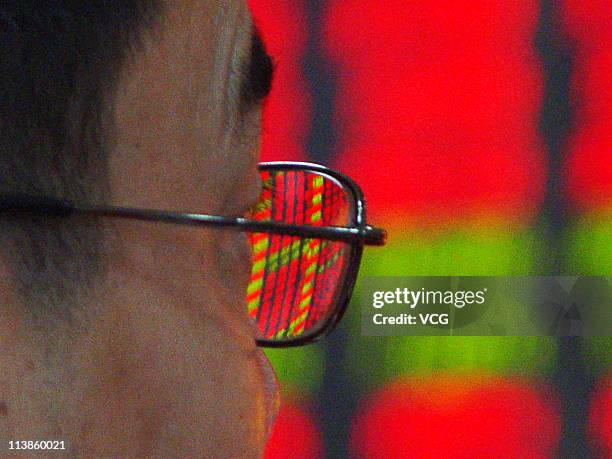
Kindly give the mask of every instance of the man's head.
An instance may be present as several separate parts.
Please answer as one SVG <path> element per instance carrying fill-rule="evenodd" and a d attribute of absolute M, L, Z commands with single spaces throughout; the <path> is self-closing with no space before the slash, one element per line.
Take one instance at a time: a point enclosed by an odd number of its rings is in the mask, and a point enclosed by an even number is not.
<path fill-rule="evenodd" d="M 227 231 L 194 229 L 150 223 L 3 216 L 0 222 L 2 275 L 0 291 L 4 306 L 0 313 L 0 432 L 2 439 L 64 439 L 73 452 L 82 456 L 239 457 L 256 456 L 261 450 L 276 406 L 276 388 L 265 358 L 254 342 L 254 331 L 247 317 L 244 296 L 249 270 L 249 251 L 244 235 Z M 5 2 L 0 8 L 0 63 L 3 79 L 0 83 L 0 191 L 18 191 L 90 202 L 239 216 L 255 201 L 259 193 L 256 169 L 260 123 L 260 103 L 270 85 L 270 63 L 256 38 L 245 1 L 159 0 L 109 0 L 90 2 Z"/>

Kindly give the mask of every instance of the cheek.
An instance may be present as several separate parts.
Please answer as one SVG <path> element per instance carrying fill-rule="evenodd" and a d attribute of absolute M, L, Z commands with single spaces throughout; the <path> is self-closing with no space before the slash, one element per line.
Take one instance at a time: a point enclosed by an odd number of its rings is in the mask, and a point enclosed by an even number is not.
<path fill-rule="evenodd" d="M 184 333 L 180 340 L 173 343 L 174 351 L 163 356 L 170 368 L 174 367 L 173 376 L 174 384 L 170 385 L 177 408 L 175 415 L 182 420 L 181 424 L 191 437 L 201 440 L 200 451 L 206 451 L 205 457 L 214 457 L 222 450 L 227 457 L 251 457 L 254 453 L 261 452 L 264 445 L 266 412 L 262 378 L 254 350 L 245 349 L 225 330 L 210 320 L 191 328 L 191 333 Z"/>
<path fill-rule="evenodd" d="M 248 238 L 247 233 L 228 230 L 220 232 L 215 253 L 218 259 L 215 265 L 218 270 L 219 279 L 223 287 L 229 291 L 232 295 L 231 302 L 240 307 L 242 312 L 246 315 L 246 297 L 247 287 L 251 276 L 252 266 L 252 250 Z"/>
<path fill-rule="evenodd" d="M 231 457 L 246 457 L 256 451 L 262 451 L 264 445 L 266 413 L 261 381 L 253 360 L 234 358 L 232 364 L 228 366 L 228 359 L 232 358 L 231 353 L 223 355 L 221 351 L 207 367 L 216 366 L 212 373 L 216 373 L 216 378 L 207 379 L 205 383 L 206 401 L 204 406 L 210 416 L 206 425 L 209 430 L 208 435 L 225 445 L 224 450 L 234 452 Z"/>

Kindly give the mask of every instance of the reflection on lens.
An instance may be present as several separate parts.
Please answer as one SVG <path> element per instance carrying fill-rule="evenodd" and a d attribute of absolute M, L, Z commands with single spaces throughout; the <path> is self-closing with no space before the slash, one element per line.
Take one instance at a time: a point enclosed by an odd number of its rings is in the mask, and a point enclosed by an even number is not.
<path fill-rule="evenodd" d="M 350 259 L 351 246 L 345 243 L 289 236 L 257 233 L 249 235 L 253 251 L 253 265 L 252 276 L 247 293 L 248 313 L 259 327 L 261 339 L 281 341 L 314 334 L 327 324 L 334 314 Z M 260 201 L 253 210 L 250 218 L 262 221 L 277 221 L 289 224 L 323 226 L 344 226 L 352 224 L 349 218 L 352 208 L 351 198 L 335 180 L 321 174 L 305 171 L 262 170 L 263 193 Z"/>

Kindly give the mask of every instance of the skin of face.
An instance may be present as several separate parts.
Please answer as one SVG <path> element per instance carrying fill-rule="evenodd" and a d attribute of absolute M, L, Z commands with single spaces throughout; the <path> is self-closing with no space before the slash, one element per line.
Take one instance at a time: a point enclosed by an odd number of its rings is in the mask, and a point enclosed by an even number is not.
<path fill-rule="evenodd" d="M 57 350 L 49 353 L 25 331 L 25 317 L 17 307 L 2 309 L 0 400 L 0 431 L 4 440 L 65 440 L 72 457 L 260 457 L 278 408 L 278 390 L 272 369 L 254 340 L 255 330 L 246 313 L 245 294 L 250 268 L 250 255 L 245 234 L 217 229 L 202 229 L 143 222 L 113 221 L 113 249 L 107 254 L 108 273 L 86 300 L 96 312 L 87 327 L 67 333 L 55 343 Z M 114 93 L 114 141 L 110 163 L 112 204 L 218 215 L 241 215 L 258 197 L 260 188 L 257 172 L 261 110 L 258 106 L 243 114 L 237 104 L 239 61 L 250 53 L 252 22 L 245 2 L 237 0 L 171 0 L 152 36 L 143 40 L 143 46 L 126 65 Z M 0 288 L 5 304 L 15 304 L 7 285 Z"/>

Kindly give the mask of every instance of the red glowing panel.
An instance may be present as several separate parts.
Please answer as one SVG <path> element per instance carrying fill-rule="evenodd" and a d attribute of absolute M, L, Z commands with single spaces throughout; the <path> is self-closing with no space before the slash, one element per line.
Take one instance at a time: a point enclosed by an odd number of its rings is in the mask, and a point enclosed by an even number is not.
<path fill-rule="evenodd" d="M 355 178 L 363 186 L 373 218 L 392 214 L 426 219 L 453 218 L 510 218 L 527 222 L 536 215 L 544 197 L 545 181 L 545 155 L 537 128 L 543 93 L 542 69 L 533 44 L 539 8 L 538 2 L 500 3 L 481 0 L 452 3 L 432 0 L 416 3 L 392 0 L 382 8 L 375 2 L 350 0 L 333 2 L 326 19 L 327 48 L 339 70 L 336 117 L 339 127 L 340 154 L 335 165 Z"/>
<path fill-rule="evenodd" d="M 568 144 L 565 168 L 567 190 L 572 204 L 580 210 L 591 210 L 610 206 L 612 202 L 612 162 L 609 157 L 612 146 L 612 90 L 610 86 L 612 75 L 612 30 L 610 26 L 612 19 L 612 5 L 609 1 L 593 0 L 580 1 L 566 0 L 561 5 L 562 23 L 575 51 L 572 84 L 572 93 L 576 114 L 574 123 L 576 131 Z"/>
<path fill-rule="evenodd" d="M 579 208 L 586 210 L 594 208 L 606 207 L 612 204 L 612 163 L 610 155 L 612 151 L 612 123 L 608 119 L 605 123 L 583 127 L 571 141 L 569 150 L 570 154 L 567 164 L 568 188 L 573 203 Z"/>
<path fill-rule="evenodd" d="M 264 456 L 265 459 L 315 459 L 323 457 L 322 450 L 322 442 L 321 435 L 315 422 L 311 416 L 301 408 L 292 404 L 284 404 L 281 408 L 271 435 L 267 444 Z"/>
<path fill-rule="evenodd" d="M 417 145 L 401 147 L 380 143 L 344 151 L 339 158 L 337 167 L 350 175 L 361 185 L 368 200 L 369 213 L 372 219 L 398 215 L 442 223 L 441 219 L 452 219 L 470 217 L 480 217 L 484 219 L 511 218 L 519 222 L 528 220 L 535 214 L 543 195 L 544 166 L 539 149 L 532 145 L 502 147 L 495 145 L 475 145 L 471 148 L 452 151 L 444 151 L 434 146 Z"/>
<path fill-rule="evenodd" d="M 575 105 L 579 124 L 589 124 L 607 121 L 612 114 L 612 88 L 610 81 L 612 74 L 612 49 L 608 48 L 606 50 L 589 56 L 580 55 L 575 59 L 571 90 L 573 101 Z"/>
<path fill-rule="evenodd" d="M 524 381 L 499 377 L 481 377 L 474 375 L 440 375 L 432 378 L 422 379 L 411 378 L 391 384 L 374 394 L 361 409 L 352 427 L 351 442 L 353 451 L 361 457 L 372 459 L 383 458 L 444 457 L 463 458 L 488 457 L 521 458 L 552 458 L 557 443 L 560 429 L 560 419 L 551 397 L 535 389 Z"/>
<path fill-rule="evenodd" d="M 599 449 L 602 457 L 612 457 L 612 377 L 608 377 L 602 380 L 598 386 L 592 399 L 589 428 L 589 436 L 595 447 Z"/>
<path fill-rule="evenodd" d="M 342 80 L 338 91 L 337 118 L 341 125 L 341 139 L 347 147 L 365 142 L 390 141 L 397 143 L 413 141 L 435 145 L 450 151 L 477 143 L 504 145 L 521 142 L 536 135 L 534 128 L 541 103 L 543 83 L 539 65 L 535 61 L 508 59 L 479 54 L 446 59 L 436 62 L 389 62 L 384 66 L 365 68 Z M 508 75 L 512 68 L 512 78 Z"/>
<path fill-rule="evenodd" d="M 562 0 L 560 4 L 561 18 L 568 36 L 579 43 L 582 50 L 588 52 L 599 49 L 603 49 L 612 44 L 612 29 L 609 24 L 612 24 L 612 3 L 608 0 Z"/>
<path fill-rule="evenodd" d="M 303 160 L 305 156 L 303 149 L 309 125 L 310 102 L 301 69 L 301 61 L 304 51 L 307 33 L 303 2 L 295 1 L 261 0 L 248 0 L 256 24 L 261 33 L 269 53 L 273 57 L 275 65 L 275 75 L 271 93 L 264 108 L 262 150 L 261 157 L 263 161 L 280 160 Z"/>
<path fill-rule="evenodd" d="M 325 26 L 325 35 L 329 52 L 337 60 L 350 66 L 369 65 L 387 62 L 390 57 L 396 59 L 400 56 L 424 59 L 452 54 L 463 55 L 466 50 L 508 55 L 517 53 L 521 54 L 532 47 L 531 39 L 537 24 L 539 5 L 536 0 L 521 2 L 492 2 L 488 0 L 460 0 L 452 2 L 445 0 L 430 0 L 418 2 L 407 2 L 403 0 L 387 0 L 382 8 L 380 2 L 369 0 L 336 0 L 331 2 Z M 359 54 L 364 64 L 352 57 Z"/>

